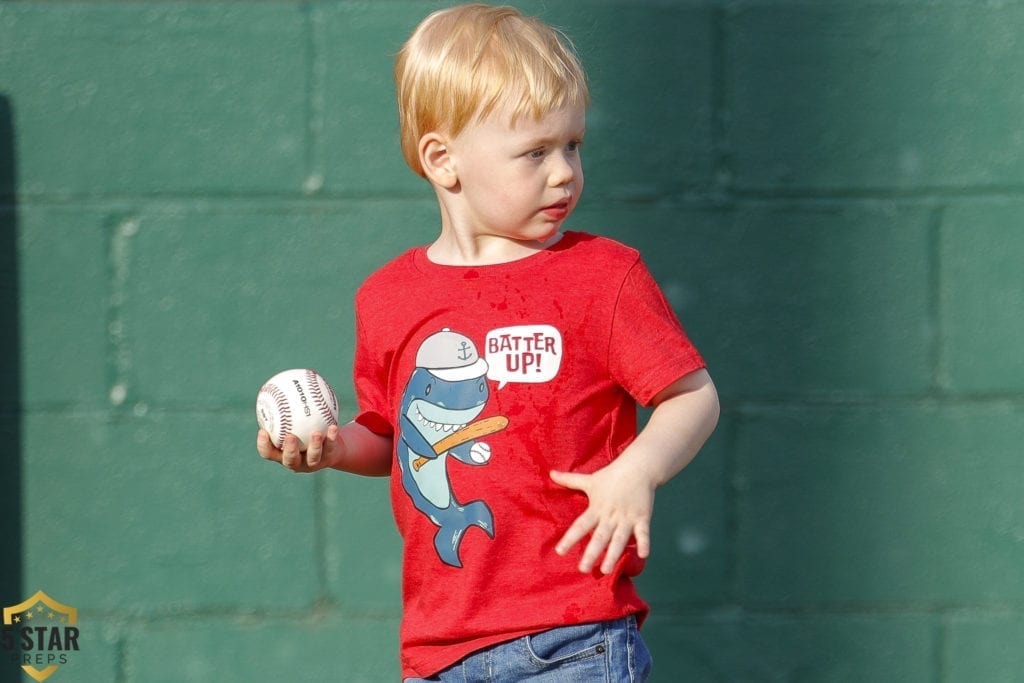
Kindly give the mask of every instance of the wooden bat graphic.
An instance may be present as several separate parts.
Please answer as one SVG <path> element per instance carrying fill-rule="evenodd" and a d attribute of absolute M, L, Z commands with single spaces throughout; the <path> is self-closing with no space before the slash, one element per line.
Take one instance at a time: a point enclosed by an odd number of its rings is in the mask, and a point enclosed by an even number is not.
<path fill-rule="evenodd" d="M 494 416 L 476 421 L 451 434 L 438 442 L 433 447 L 434 452 L 439 455 L 450 449 L 469 441 L 493 434 L 506 428 L 508 424 L 508 418 L 501 416 Z M 424 457 L 420 457 L 412 462 L 414 470 L 418 471 L 422 465 L 426 464 L 431 459 Z"/>

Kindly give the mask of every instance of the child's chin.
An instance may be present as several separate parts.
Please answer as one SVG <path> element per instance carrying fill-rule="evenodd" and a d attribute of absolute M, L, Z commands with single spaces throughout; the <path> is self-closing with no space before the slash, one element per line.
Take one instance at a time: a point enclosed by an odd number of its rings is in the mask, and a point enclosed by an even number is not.
<path fill-rule="evenodd" d="M 559 237 L 560 231 L 560 226 L 555 226 L 551 231 L 536 239 L 536 241 L 541 244 L 546 244 L 554 240 Z"/>

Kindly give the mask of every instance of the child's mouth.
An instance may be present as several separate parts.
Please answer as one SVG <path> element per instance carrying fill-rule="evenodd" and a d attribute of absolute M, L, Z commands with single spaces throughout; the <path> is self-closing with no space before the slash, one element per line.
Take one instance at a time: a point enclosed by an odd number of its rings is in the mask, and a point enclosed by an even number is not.
<path fill-rule="evenodd" d="M 565 219 L 569 211 L 569 201 L 562 201 L 543 208 L 541 212 L 550 218 L 557 220 Z"/>

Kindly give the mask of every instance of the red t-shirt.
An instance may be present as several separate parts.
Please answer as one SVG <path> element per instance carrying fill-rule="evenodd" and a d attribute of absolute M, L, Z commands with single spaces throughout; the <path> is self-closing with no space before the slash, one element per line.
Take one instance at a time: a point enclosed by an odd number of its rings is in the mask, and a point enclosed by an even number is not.
<path fill-rule="evenodd" d="M 606 238 L 571 231 L 551 247 L 519 261 L 482 267 L 440 266 L 429 261 L 423 247 L 408 251 L 369 277 L 356 296 L 357 338 L 354 378 L 360 410 L 357 421 L 377 433 L 394 437 L 396 462 L 391 475 L 391 497 L 396 522 L 404 540 L 401 651 L 403 676 L 429 676 L 482 647 L 557 626 L 646 614 L 647 608 L 630 579 L 644 567 L 631 544 L 611 575 L 581 574 L 577 568 L 585 541 L 564 558 L 553 547 L 588 503 L 584 493 L 556 486 L 547 475 L 552 469 L 590 473 L 612 461 L 636 435 L 636 403 L 648 404 L 665 386 L 705 366 L 636 251 Z"/>

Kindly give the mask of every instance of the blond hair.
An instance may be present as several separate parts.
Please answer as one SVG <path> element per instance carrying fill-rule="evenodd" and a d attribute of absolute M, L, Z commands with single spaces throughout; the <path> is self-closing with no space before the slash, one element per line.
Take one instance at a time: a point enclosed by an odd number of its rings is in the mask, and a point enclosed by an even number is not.
<path fill-rule="evenodd" d="M 396 84 L 403 154 L 411 169 L 423 177 L 418 148 L 420 139 L 428 132 L 442 132 L 455 136 L 471 121 L 485 119 L 498 105 L 511 107 L 513 125 L 527 114 L 535 119 L 565 106 L 587 106 L 589 99 L 585 74 L 571 43 L 565 35 L 536 18 L 528 17 L 511 7 L 468 4 L 437 11 L 424 18 L 397 55 L 394 74 Z"/>

